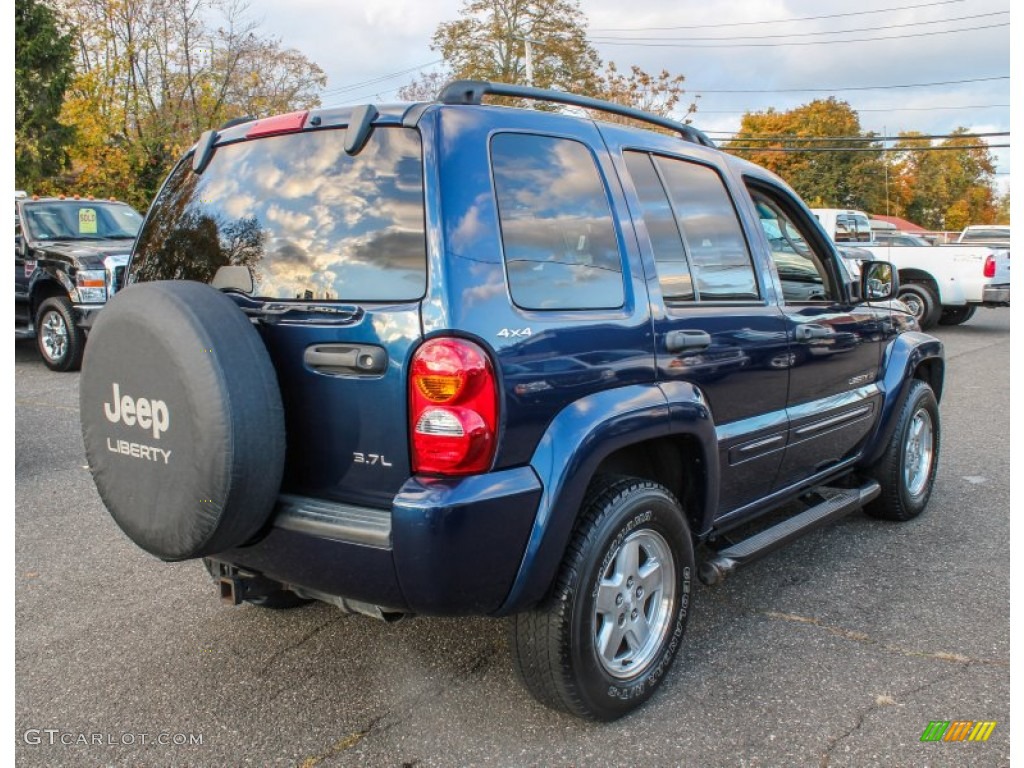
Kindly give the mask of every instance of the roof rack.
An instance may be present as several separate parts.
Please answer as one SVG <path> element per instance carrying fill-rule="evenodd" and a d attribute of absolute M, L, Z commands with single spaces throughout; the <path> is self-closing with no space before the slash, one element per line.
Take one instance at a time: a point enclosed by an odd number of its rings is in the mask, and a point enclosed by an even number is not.
<path fill-rule="evenodd" d="M 668 129 L 679 134 L 683 139 L 708 147 L 715 148 L 714 142 L 698 129 L 677 121 L 611 102 L 561 91 L 487 81 L 469 80 L 459 80 L 449 83 L 441 91 L 437 98 L 441 103 L 455 105 L 480 105 L 485 95 L 503 96 L 566 104 L 615 114 Z"/>

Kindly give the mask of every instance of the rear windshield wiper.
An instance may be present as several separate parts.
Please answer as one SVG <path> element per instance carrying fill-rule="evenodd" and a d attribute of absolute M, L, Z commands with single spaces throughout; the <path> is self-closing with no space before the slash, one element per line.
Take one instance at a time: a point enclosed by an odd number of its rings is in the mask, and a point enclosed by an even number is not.
<path fill-rule="evenodd" d="M 235 291 L 227 290 L 238 302 L 240 307 L 245 314 L 258 322 L 269 325 L 285 324 L 290 325 L 349 325 L 358 322 L 364 314 L 363 308 L 357 305 L 341 304 L 294 303 L 273 301 L 260 302 Z"/>

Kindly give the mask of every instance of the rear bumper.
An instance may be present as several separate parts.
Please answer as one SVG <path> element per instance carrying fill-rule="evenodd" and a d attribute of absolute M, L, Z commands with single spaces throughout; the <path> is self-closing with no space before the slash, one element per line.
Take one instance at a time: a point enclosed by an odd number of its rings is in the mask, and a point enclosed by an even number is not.
<path fill-rule="evenodd" d="M 391 510 L 372 509 L 294 496 L 281 496 L 268 533 L 256 543 L 217 555 L 213 559 L 267 576 L 283 583 L 379 606 L 387 610 L 439 615 L 488 614 L 497 610 L 504 601 L 518 572 L 541 496 L 541 484 L 531 467 L 519 468 L 459 479 L 409 478 L 395 499 Z"/>
<path fill-rule="evenodd" d="M 983 292 L 983 304 L 986 306 L 992 306 L 996 307 L 1005 306 L 1010 306 L 1010 284 L 1001 284 L 999 285 L 989 285 L 984 287 Z"/>

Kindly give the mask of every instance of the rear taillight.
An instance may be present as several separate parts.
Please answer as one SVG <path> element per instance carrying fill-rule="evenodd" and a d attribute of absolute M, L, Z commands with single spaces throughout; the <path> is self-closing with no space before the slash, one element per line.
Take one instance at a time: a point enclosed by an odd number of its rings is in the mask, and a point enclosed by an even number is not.
<path fill-rule="evenodd" d="M 426 342 L 414 354 L 410 369 L 409 385 L 410 399 L 410 431 L 412 439 L 412 468 L 415 473 L 462 475 L 488 471 L 493 460 L 498 422 L 496 377 L 487 354 L 475 343 L 463 339 L 437 338 Z"/>
<path fill-rule="evenodd" d="M 983 273 L 984 277 L 991 278 L 995 276 L 996 268 L 996 262 L 994 256 L 990 255 L 985 260 Z"/>

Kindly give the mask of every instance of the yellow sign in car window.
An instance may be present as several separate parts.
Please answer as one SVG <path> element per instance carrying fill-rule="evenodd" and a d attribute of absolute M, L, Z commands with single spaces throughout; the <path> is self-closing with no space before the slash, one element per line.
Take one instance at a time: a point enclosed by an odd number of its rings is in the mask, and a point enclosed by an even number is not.
<path fill-rule="evenodd" d="M 95 209 L 85 208 L 79 209 L 78 220 L 78 224 L 79 234 L 97 234 L 97 217 Z"/>

